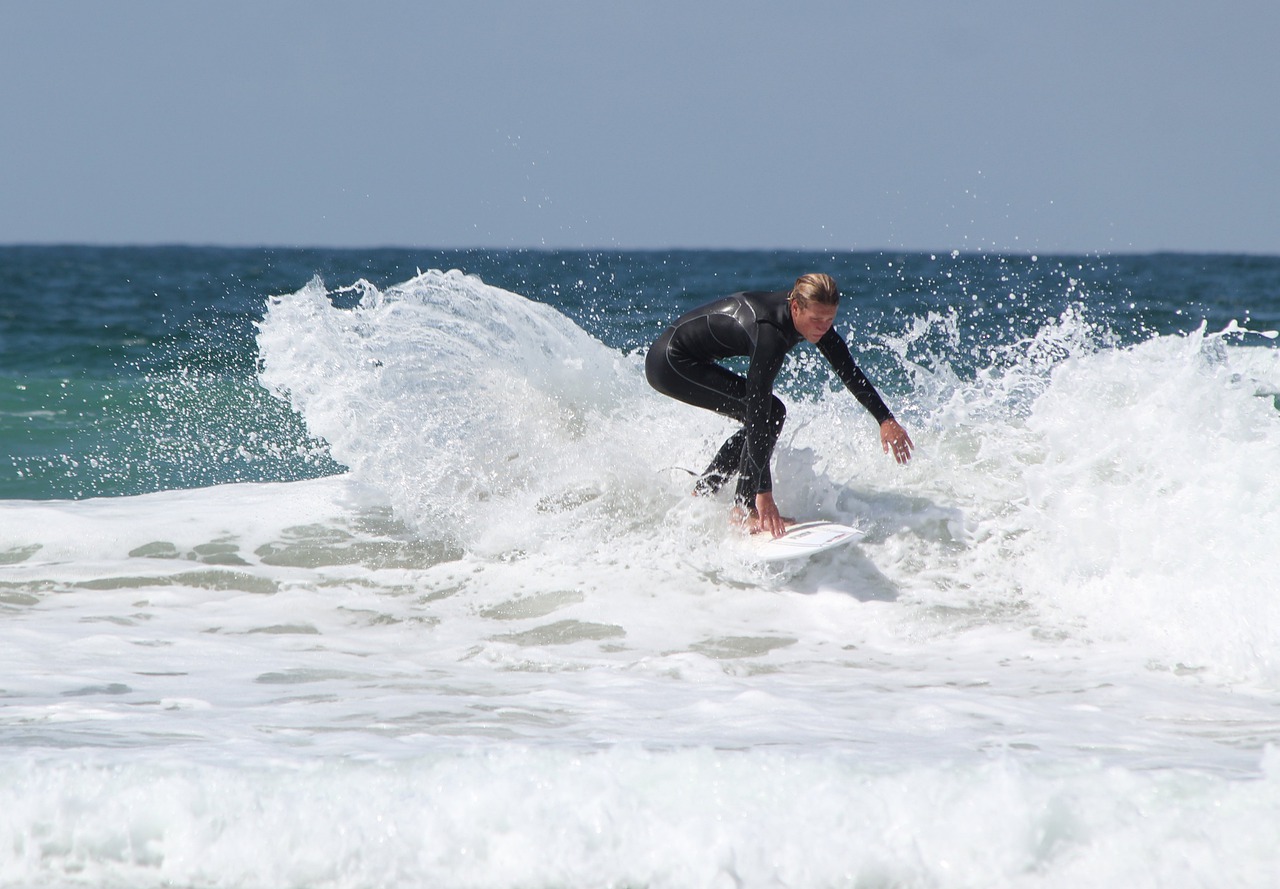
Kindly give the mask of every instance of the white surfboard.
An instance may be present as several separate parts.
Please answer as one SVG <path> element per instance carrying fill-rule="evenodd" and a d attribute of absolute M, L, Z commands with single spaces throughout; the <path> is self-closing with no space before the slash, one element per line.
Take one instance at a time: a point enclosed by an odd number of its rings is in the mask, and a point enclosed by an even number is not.
<path fill-rule="evenodd" d="M 859 540 L 864 536 L 864 532 L 851 526 L 823 521 L 812 521 L 792 525 L 783 536 L 776 538 L 763 534 L 753 535 L 751 553 L 755 559 L 767 562 L 804 558 Z"/>

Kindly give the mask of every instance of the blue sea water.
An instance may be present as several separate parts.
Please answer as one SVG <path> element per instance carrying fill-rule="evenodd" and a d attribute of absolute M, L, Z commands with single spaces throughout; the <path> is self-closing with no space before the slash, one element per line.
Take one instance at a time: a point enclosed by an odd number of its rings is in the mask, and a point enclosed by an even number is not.
<path fill-rule="evenodd" d="M 884 333 L 931 312 L 954 311 L 962 328 L 947 361 L 972 376 L 987 353 L 1029 336 L 1067 307 L 1077 307 L 1118 343 L 1132 343 L 1158 332 L 1187 332 L 1203 320 L 1217 331 L 1233 320 L 1277 326 L 1277 263 L 1270 258 L 1205 256 L 1047 257 L 676 251 L 670 253 L 275 250 L 188 248 L 0 247 L 4 273 L 0 296 L 1 441 L 14 470 L 0 475 L 0 497 L 34 499 L 129 494 L 237 481 L 293 480 L 332 474 L 340 470 L 292 410 L 257 386 L 255 328 L 270 294 L 288 292 L 315 274 L 339 287 L 362 279 L 383 287 L 412 277 L 421 268 L 463 269 L 491 284 L 553 306 L 594 337 L 626 353 L 643 347 L 676 311 L 736 288 L 778 288 L 808 268 L 824 268 L 839 276 L 849 296 L 844 311 L 853 324 Z M 901 367 L 872 353 L 862 356 L 884 385 L 904 390 Z"/>
<path fill-rule="evenodd" d="M 1060 256 L 894 253 L 321 250 L 0 246 L 0 791 L 0 886 L 1273 886 L 1280 871 L 1280 608 L 1273 552 L 1280 528 L 1280 257 L 1208 255 Z M 918 445 L 907 468 L 882 455 L 873 423 L 802 345 L 778 383 L 790 409 L 774 467 L 783 512 L 850 522 L 868 532 L 861 544 L 778 569 L 754 564 L 720 501 L 690 498 L 678 466 L 700 466 L 732 428 L 724 420 L 658 397 L 643 383 L 642 350 L 679 312 L 734 289 L 779 289 L 814 269 L 835 275 L 845 296 L 837 326 Z"/>

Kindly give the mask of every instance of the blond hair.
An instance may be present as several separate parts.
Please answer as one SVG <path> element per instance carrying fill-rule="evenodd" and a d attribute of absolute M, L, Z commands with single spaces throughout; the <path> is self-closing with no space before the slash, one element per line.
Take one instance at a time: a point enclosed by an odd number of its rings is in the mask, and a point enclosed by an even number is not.
<path fill-rule="evenodd" d="M 801 276 L 797 279 L 789 295 L 789 299 L 796 302 L 801 308 L 806 308 L 810 302 L 828 306 L 835 306 L 839 304 L 840 294 L 834 278 L 822 273 L 809 273 Z"/>

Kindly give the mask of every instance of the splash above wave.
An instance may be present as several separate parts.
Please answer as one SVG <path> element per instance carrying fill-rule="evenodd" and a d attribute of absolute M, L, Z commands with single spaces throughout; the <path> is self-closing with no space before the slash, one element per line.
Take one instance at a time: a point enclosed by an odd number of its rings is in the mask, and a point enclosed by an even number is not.
<path fill-rule="evenodd" d="M 1209 665 L 1237 676 L 1274 677 L 1280 666 L 1268 652 L 1280 649 L 1280 607 L 1270 595 L 1266 552 L 1280 533 L 1280 419 L 1271 393 L 1280 391 L 1278 352 L 1238 345 L 1239 330 L 1158 336 L 1127 346 L 1072 308 L 1027 339 L 994 347 L 964 341 L 956 312 L 911 318 L 904 331 L 877 339 L 913 384 L 901 413 L 922 449 L 906 472 L 883 459 L 872 425 L 842 390 L 790 388 L 792 411 L 776 457 L 779 499 L 792 513 L 858 523 L 870 531 L 862 548 L 899 601 L 1016 618 L 1052 632 L 1129 640 L 1167 667 Z M 399 517 L 427 536 L 452 536 L 465 547 L 493 553 L 539 551 L 544 559 L 571 560 L 596 550 L 601 558 L 672 559 L 694 551 L 706 570 L 733 576 L 716 544 L 725 534 L 715 508 L 693 503 L 662 467 L 702 461 L 727 430 L 727 421 L 656 396 L 644 385 L 638 359 L 599 343 L 554 309 L 457 272 L 427 272 L 383 292 L 364 282 L 330 295 L 320 281 L 272 301 L 259 333 L 263 384 L 287 399 L 359 481 L 384 491 Z M 800 350 L 790 381 L 822 370 Z M 354 291 L 360 300 L 348 309 L 336 304 Z M 576 540 L 553 555 L 552 541 Z"/>
<path fill-rule="evenodd" d="M 361 296 L 354 308 L 338 309 L 318 279 L 297 293 L 273 299 L 259 332 L 263 384 L 288 399 L 305 418 L 309 429 L 329 442 L 334 456 L 360 478 L 385 490 L 403 517 L 423 529 L 437 528 L 444 522 L 464 526 L 487 520 L 495 501 L 512 510 L 521 499 L 572 498 L 574 489 L 597 481 L 583 467 L 607 465 L 618 457 L 616 427 L 627 426 L 638 400 L 648 397 L 632 360 L 596 341 L 555 310 L 460 273 L 430 271 L 383 292 L 364 282 L 353 287 Z"/>

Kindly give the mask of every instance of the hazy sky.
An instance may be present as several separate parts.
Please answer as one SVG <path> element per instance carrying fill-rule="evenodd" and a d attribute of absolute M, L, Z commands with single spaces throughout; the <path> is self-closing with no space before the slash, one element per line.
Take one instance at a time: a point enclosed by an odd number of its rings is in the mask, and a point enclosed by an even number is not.
<path fill-rule="evenodd" d="M 854 2 L 753 2 L 749 0 L 442 2 L 0 0 L 0 243 L 181 243 L 292 246 L 809 248 L 1124 252 L 1169 249 L 1280 254 L 1280 5 L 1272 0 Z"/>

